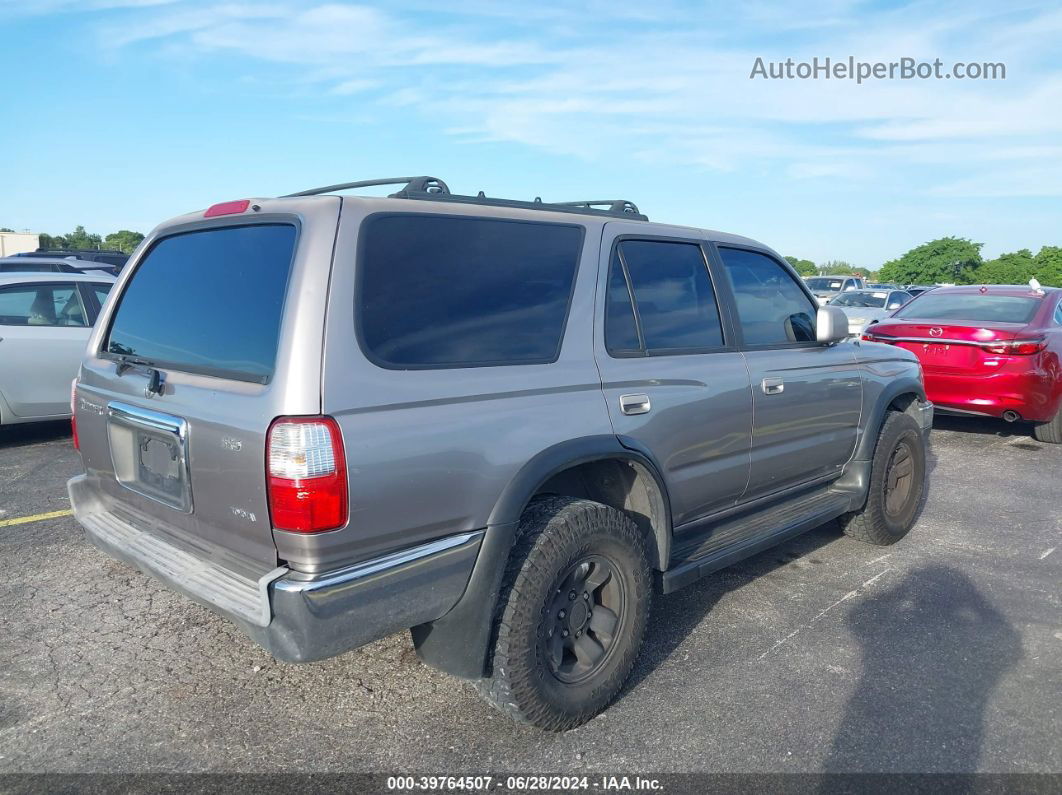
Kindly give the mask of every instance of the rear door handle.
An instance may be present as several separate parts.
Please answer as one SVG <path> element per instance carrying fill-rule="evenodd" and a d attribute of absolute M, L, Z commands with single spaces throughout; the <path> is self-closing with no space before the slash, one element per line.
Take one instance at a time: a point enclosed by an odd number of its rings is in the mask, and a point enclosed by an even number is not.
<path fill-rule="evenodd" d="M 761 387 L 764 394 L 768 395 L 781 394 L 784 390 L 784 381 L 780 378 L 764 378 L 761 383 Z"/>
<path fill-rule="evenodd" d="M 622 412 L 627 415 L 636 415 L 648 413 L 651 408 L 649 396 L 645 394 L 629 394 L 619 396 L 619 403 Z"/>

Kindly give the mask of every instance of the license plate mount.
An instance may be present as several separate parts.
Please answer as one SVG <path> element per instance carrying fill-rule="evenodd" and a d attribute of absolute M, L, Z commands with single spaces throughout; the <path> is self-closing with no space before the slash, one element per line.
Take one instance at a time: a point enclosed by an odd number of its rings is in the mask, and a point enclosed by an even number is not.
<path fill-rule="evenodd" d="M 192 501 L 187 450 L 187 423 L 181 418 L 115 401 L 108 404 L 108 433 L 112 462 L 117 480 L 125 488 L 185 513 L 192 513 Z"/>

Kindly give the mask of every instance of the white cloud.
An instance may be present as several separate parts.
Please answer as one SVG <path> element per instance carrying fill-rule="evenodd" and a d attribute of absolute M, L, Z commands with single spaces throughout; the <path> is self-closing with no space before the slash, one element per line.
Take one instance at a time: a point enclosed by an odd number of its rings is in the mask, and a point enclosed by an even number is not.
<path fill-rule="evenodd" d="M 1049 195 L 1040 162 L 1062 134 L 1062 74 L 1054 65 L 1062 12 L 1050 5 L 1017 7 L 942 0 L 874 10 L 858 0 L 829 0 L 809 9 L 778 2 L 692 6 L 669 1 L 631 8 L 596 0 L 579 6 L 547 1 L 524 7 L 475 0 L 458 9 L 412 0 L 386 6 L 333 2 L 313 4 L 277 0 L 265 3 L 174 2 L 109 17 L 102 32 L 112 46 L 164 45 L 201 58 L 226 57 L 277 64 L 337 98 L 373 91 L 371 101 L 421 112 L 458 140 L 506 142 L 592 159 L 624 157 L 722 171 L 761 167 L 801 180 L 833 180 L 870 185 L 908 167 L 928 172 L 1007 158 L 1011 175 L 996 186 L 1010 195 Z M 814 56 L 889 61 L 908 56 L 920 59 L 1007 61 L 1006 81 L 925 81 L 749 80 L 749 72 L 757 55 L 771 61 Z M 163 0 L 27 0 L 30 7 L 59 10 L 152 5 Z M 924 189 L 959 196 L 973 186 L 946 178 Z"/>

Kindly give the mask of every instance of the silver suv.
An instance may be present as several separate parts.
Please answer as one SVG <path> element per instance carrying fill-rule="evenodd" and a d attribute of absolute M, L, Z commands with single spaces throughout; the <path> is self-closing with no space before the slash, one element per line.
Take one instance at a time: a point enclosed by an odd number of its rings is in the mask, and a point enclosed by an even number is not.
<path fill-rule="evenodd" d="M 407 627 L 423 661 L 476 683 L 485 698 L 513 717 L 555 731 L 582 724 L 606 707 L 624 684 L 640 651 L 653 591 L 667 593 L 836 517 L 849 536 L 888 545 L 905 536 L 920 510 L 926 475 L 925 438 L 933 418 L 915 356 L 894 346 L 848 341 L 843 311 L 819 306 L 800 278 L 773 250 L 742 236 L 649 222 L 630 201 L 547 204 L 451 194 L 442 180 L 424 177 L 343 184 L 279 198 L 231 201 L 166 222 L 149 235 L 123 272 L 100 314 L 75 386 L 75 418 L 85 472 L 68 483 L 75 514 L 94 544 L 228 618 L 281 661 L 319 661 Z M 398 182 L 403 187 L 386 199 L 333 195 L 346 189 Z"/>

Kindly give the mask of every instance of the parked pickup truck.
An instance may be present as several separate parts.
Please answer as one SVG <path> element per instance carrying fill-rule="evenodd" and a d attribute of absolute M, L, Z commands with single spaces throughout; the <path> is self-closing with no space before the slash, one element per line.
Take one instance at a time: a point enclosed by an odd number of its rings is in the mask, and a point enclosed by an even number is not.
<path fill-rule="evenodd" d="M 223 615 L 283 662 L 320 661 L 407 627 L 423 661 L 476 683 L 487 701 L 517 719 L 552 731 L 589 721 L 612 701 L 631 672 L 645 633 L 653 592 L 672 592 L 729 564 L 834 519 L 854 538 L 884 546 L 904 537 L 918 517 L 926 479 L 925 439 L 933 418 L 915 355 L 898 347 L 848 340 L 848 320 L 839 308 L 820 306 L 794 270 L 770 248 L 739 235 L 649 222 L 630 201 L 544 204 L 455 194 L 435 177 L 407 178 L 390 198 L 341 197 L 338 192 L 395 180 L 349 183 L 282 197 L 227 202 L 167 222 L 149 234 L 105 303 L 74 386 L 75 420 L 85 472 L 68 483 L 74 511 L 93 544 Z"/>

